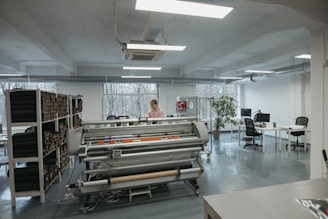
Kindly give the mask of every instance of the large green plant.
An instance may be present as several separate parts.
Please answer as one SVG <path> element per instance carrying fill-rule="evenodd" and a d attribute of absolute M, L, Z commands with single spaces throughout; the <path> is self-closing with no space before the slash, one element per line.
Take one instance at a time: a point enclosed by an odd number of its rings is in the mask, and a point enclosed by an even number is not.
<path fill-rule="evenodd" d="M 237 121 L 233 120 L 233 119 L 236 115 L 236 100 L 232 97 L 224 95 L 219 98 L 210 97 L 210 106 L 215 109 L 214 110 L 216 114 L 215 123 L 215 127 L 217 131 L 221 128 L 225 128 L 225 124 L 227 123 L 231 123 L 235 125 L 237 124 Z"/>

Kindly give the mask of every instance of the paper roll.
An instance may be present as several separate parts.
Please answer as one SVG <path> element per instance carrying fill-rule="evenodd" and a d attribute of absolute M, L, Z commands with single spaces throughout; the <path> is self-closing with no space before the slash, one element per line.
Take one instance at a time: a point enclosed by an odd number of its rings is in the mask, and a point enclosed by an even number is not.
<path fill-rule="evenodd" d="M 133 175 L 119 177 L 115 177 L 110 179 L 111 180 L 111 184 L 127 182 L 132 181 L 142 180 L 156 178 L 170 176 L 174 176 L 178 174 L 178 170 L 168 170 L 170 171 L 165 171 L 149 173 Z"/>

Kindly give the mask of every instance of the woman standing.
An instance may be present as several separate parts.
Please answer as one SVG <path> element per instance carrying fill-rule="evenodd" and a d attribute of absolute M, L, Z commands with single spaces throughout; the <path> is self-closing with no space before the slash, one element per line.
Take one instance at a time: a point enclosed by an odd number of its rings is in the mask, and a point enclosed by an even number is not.
<path fill-rule="evenodd" d="M 150 118 L 162 118 L 164 117 L 164 113 L 160 108 L 158 105 L 158 101 L 156 99 L 152 99 L 150 102 L 150 106 L 151 108 L 147 113 L 147 117 Z"/>

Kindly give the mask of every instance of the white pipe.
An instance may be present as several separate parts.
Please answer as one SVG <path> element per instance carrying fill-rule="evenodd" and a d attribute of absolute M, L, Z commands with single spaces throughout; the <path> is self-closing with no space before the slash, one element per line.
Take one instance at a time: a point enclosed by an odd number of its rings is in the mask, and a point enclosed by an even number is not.
<path fill-rule="evenodd" d="M 194 148 L 177 149 L 167 150 L 160 151 L 156 151 L 146 152 L 138 153 L 124 154 L 120 156 L 122 157 L 130 157 L 141 156 L 152 155 L 161 154 L 172 153 L 185 152 L 198 151 L 203 149 L 200 147 L 192 147 Z"/>
<path fill-rule="evenodd" d="M 201 172 L 201 168 L 199 167 L 195 168 L 185 169 L 181 169 L 180 172 L 181 174 L 185 174 L 197 172 Z"/>
<path fill-rule="evenodd" d="M 152 163 L 135 165 L 125 166 L 108 168 L 94 169 L 88 170 L 84 170 L 83 173 L 88 174 L 105 172 L 122 170 L 129 169 L 147 167 L 153 167 L 165 165 L 170 165 L 174 164 L 175 165 L 180 163 L 184 163 L 191 162 L 195 160 L 195 158 L 191 158 L 191 159 L 178 160 L 162 162 Z"/>

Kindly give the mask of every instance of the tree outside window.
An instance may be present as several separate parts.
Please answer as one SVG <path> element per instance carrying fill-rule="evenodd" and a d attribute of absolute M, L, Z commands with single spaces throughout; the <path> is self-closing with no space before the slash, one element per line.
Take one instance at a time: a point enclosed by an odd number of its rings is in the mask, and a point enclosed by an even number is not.
<path fill-rule="evenodd" d="M 154 98 L 158 100 L 157 86 L 156 84 L 136 83 L 105 83 L 104 86 L 104 112 L 105 120 L 109 115 L 122 116 L 129 116 L 129 118 L 135 118 L 144 117 L 149 108 L 149 101 Z"/>
<path fill-rule="evenodd" d="M 201 121 L 209 121 L 211 118 L 214 119 L 214 113 L 210 111 L 213 110 L 210 106 L 210 101 L 209 101 L 211 97 L 218 98 L 224 95 L 232 97 L 239 103 L 240 98 L 239 97 L 239 85 L 220 83 L 222 84 L 197 84 L 196 87 L 196 93 L 198 98 L 199 108 L 198 112 L 198 116 Z"/>

